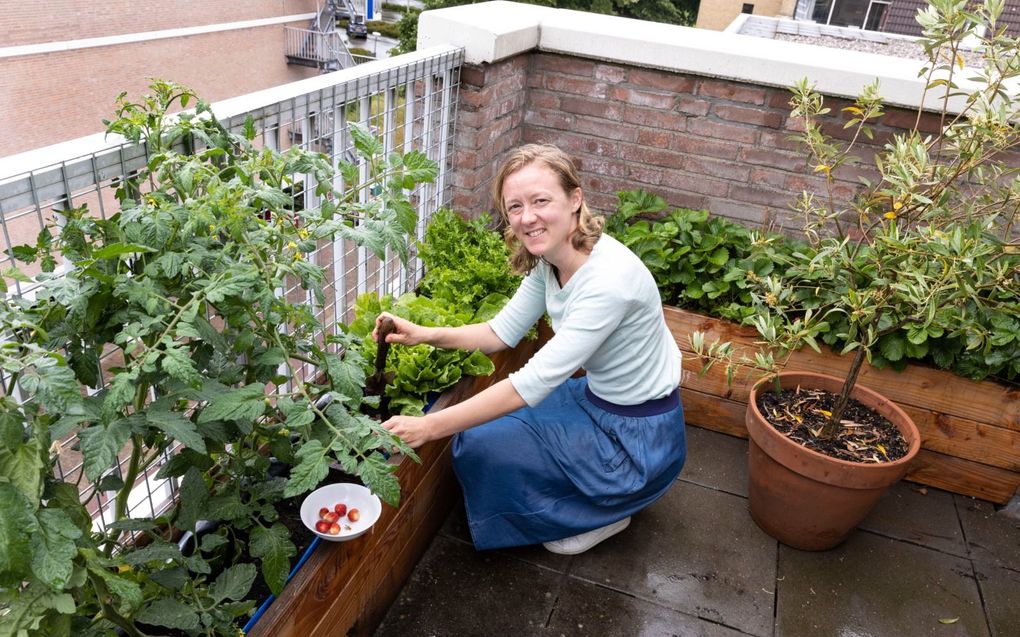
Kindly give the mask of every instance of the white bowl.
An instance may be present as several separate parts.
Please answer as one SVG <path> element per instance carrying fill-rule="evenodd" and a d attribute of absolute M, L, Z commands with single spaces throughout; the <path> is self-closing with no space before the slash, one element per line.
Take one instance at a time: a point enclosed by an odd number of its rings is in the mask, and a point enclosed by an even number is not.
<path fill-rule="evenodd" d="M 367 531 L 380 517 L 382 508 L 380 499 L 363 486 L 350 483 L 337 483 L 321 487 L 305 497 L 300 509 L 300 516 L 305 526 L 318 537 L 330 541 L 346 541 L 359 536 Z M 338 536 L 319 532 L 314 528 L 319 519 L 319 510 L 324 507 L 332 510 L 338 502 L 347 505 L 347 510 L 358 509 L 360 514 L 359 520 L 352 522 L 345 516 L 338 521 L 342 530 Z"/>

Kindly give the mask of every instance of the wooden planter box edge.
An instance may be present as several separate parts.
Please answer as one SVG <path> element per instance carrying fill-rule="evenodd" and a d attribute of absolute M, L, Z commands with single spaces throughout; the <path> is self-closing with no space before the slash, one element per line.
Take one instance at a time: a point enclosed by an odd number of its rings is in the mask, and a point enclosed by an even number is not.
<path fill-rule="evenodd" d="M 914 420 L 922 434 L 922 452 L 907 476 L 908 480 L 1004 505 L 1020 488 L 1020 391 L 992 381 L 972 381 L 945 371 L 912 365 L 902 372 L 865 366 L 859 383 L 882 393 L 902 407 Z M 687 423 L 732 435 L 747 437 L 744 421 L 744 412 L 750 387 L 760 375 L 750 370 L 738 370 L 732 386 L 726 382 L 725 371 L 718 365 L 703 376 L 699 375 L 702 365 L 690 348 L 689 335 L 698 330 L 705 332 L 708 343 L 717 338 L 732 341 L 736 347 L 753 348 L 757 333 L 729 322 L 666 306 L 664 310 L 666 321 L 683 354 L 683 400 Z M 850 359 L 824 350 L 822 355 L 808 350 L 794 353 L 786 367 L 841 376 L 849 368 Z"/>

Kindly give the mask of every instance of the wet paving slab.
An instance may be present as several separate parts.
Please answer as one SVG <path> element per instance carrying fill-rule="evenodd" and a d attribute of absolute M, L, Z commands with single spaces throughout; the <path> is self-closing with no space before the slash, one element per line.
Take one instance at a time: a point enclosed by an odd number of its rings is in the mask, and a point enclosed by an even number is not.
<path fill-rule="evenodd" d="M 839 547 L 825 552 L 804 552 L 784 546 L 780 547 L 776 637 L 814 635 L 925 636 L 983 637 L 989 634 L 983 611 L 979 590 L 971 562 L 967 559 L 864 532 L 857 532 Z"/>
<path fill-rule="evenodd" d="M 442 636 L 535 635 L 543 634 L 566 575 L 530 564 L 498 551 L 477 552 L 467 544 L 439 534 L 427 551 L 376 632 L 376 637 L 419 637 Z"/>
<path fill-rule="evenodd" d="M 776 542 L 747 521 L 746 499 L 680 481 L 662 498 L 636 516 L 627 530 L 576 558 L 570 575 L 691 615 L 753 635 L 771 635 L 774 598 Z"/>
<path fill-rule="evenodd" d="M 568 637 L 579 637 L 595 635 L 602 637 L 633 637 L 637 635 L 644 637 L 741 637 L 744 633 L 625 594 L 592 583 L 570 578 L 561 590 L 545 634 Z"/>
<path fill-rule="evenodd" d="M 866 519 L 860 525 L 859 530 L 867 530 L 883 536 L 916 544 L 961 557 L 968 557 L 968 549 L 964 537 L 962 525 L 955 509 L 954 494 L 903 481 L 889 489 Z"/>
<path fill-rule="evenodd" d="M 804 552 L 782 546 L 759 530 L 746 511 L 746 440 L 689 426 L 689 458 L 681 477 L 664 497 L 634 517 L 630 528 L 579 556 L 553 555 L 539 546 L 480 552 L 473 549 L 462 506 L 457 506 L 422 559 L 376 633 L 376 637 L 434 636 L 466 637 L 498 635 L 530 636 L 679 637 L 917 637 L 1020 637 L 1020 529 L 1016 520 L 1004 516 L 988 503 L 905 482 L 893 487 L 847 542 L 825 552 Z"/>

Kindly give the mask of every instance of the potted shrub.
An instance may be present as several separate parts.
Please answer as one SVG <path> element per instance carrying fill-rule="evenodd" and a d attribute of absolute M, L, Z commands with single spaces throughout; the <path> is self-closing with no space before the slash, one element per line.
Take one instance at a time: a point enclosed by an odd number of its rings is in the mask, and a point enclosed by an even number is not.
<path fill-rule="evenodd" d="M 806 345 L 818 351 L 818 339 L 837 344 L 854 360 L 845 379 L 779 372 L 757 383 L 751 394 L 746 419 L 750 439 L 750 513 L 764 530 L 788 545 L 811 550 L 830 548 L 843 540 L 877 501 L 885 487 L 900 479 L 920 444 L 918 430 L 898 407 L 856 383 L 863 363 L 879 352 L 888 360 L 899 360 L 906 350 L 924 350 L 943 335 L 965 336 L 968 348 L 977 350 L 995 345 L 991 326 L 1016 316 L 1020 283 L 1016 228 L 1020 181 L 1008 155 L 1020 141 L 1015 121 L 1020 103 L 1012 84 L 1020 73 L 1020 53 L 995 25 L 1003 4 L 990 2 L 970 13 L 949 0 L 936 0 L 917 16 L 925 32 L 925 103 L 941 105 L 931 130 L 922 130 L 930 117 L 919 110 L 913 129 L 891 138 L 874 160 L 878 176 L 844 205 L 833 193 L 838 173 L 858 162 L 851 154 L 861 136 L 872 137 L 870 125 L 883 115 L 877 84 L 865 88 L 854 104 L 843 109 L 853 134 L 848 142 L 838 143 L 823 132 L 830 110 L 804 80 L 794 88 L 791 103 L 814 171 L 824 177 L 825 192 L 802 194 L 795 208 L 804 215 L 807 248 L 779 256 L 785 263 L 773 274 L 753 278 L 756 315 L 751 319 L 769 350 L 780 355 Z M 960 53 L 963 39 L 979 38 L 983 48 L 984 67 L 966 70 Z M 848 411 L 856 399 L 893 424 L 888 434 Z M 702 335 L 694 335 L 691 343 L 712 362 L 732 356 L 728 343 L 706 346 Z M 751 365 L 774 370 L 774 357 L 760 353 Z M 849 459 L 833 459 L 833 451 Z"/>
<path fill-rule="evenodd" d="M 252 121 L 241 136 L 225 129 L 201 100 L 194 111 L 168 117 L 168 110 L 194 102 L 194 93 L 171 83 L 156 81 L 150 95 L 135 103 L 122 94 L 108 130 L 147 147 L 148 168 L 123 180 L 117 192 L 121 210 L 105 218 L 81 208 L 59 211 L 34 245 L 14 248 L 14 256 L 39 272 L 32 278 L 12 268 L 2 274 L 35 286 L 31 297 L 5 297 L 0 307 L 0 365 L 5 383 L 0 418 L 0 591 L 5 633 L 48 637 L 164 633 L 168 627 L 187 635 L 237 635 L 237 621 L 254 607 L 245 597 L 258 574 L 275 594 L 284 584 L 295 549 L 276 507 L 281 498 L 299 495 L 314 487 L 336 462 L 395 506 L 400 490 L 384 452 L 396 448 L 413 458 L 412 450 L 358 411 L 365 398 L 363 362 L 351 337 L 324 330 L 316 309 L 324 301 L 323 268 L 308 259 L 318 247 L 343 237 L 383 254 L 388 248 L 404 256 L 416 218 L 405 192 L 435 176 L 435 166 L 419 152 L 382 157 L 382 144 L 361 128 L 350 128 L 361 161 L 370 164 L 369 181 L 359 183 L 357 166 L 341 165 L 346 190 L 336 192 L 332 166 L 326 156 L 293 148 L 281 154 L 255 147 Z M 178 478 L 179 504 L 152 518 L 132 516 L 128 501 L 139 477 Z M 52 446 L 74 433 L 83 465 L 77 484 L 54 480 Z M 203 537 L 194 554 L 183 554 L 174 539 L 206 518 L 224 521 L 218 532 Z M 320 207 L 306 210 L 292 196 L 304 174 L 314 174 Z M 104 526 L 97 526 L 84 505 L 101 491 L 112 500 Z M 287 477 L 269 477 L 270 454 L 292 466 Z M 297 288 L 303 291 L 298 302 L 282 291 Z"/>

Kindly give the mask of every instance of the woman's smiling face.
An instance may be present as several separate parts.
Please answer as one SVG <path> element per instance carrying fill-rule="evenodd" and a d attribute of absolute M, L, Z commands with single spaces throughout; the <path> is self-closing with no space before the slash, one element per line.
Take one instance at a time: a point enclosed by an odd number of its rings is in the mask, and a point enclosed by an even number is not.
<path fill-rule="evenodd" d="M 502 191 L 503 204 L 510 226 L 518 240 L 532 255 L 544 258 L 555 266 L 575 250 L 569 238 L 577 226 L 577 215 L 582 199 L 582 194 L 579 188 L 570 193 L 565 192 L 556 173 L 541 161 L 534 161 L 507 176 L 504 181 Z"/>

